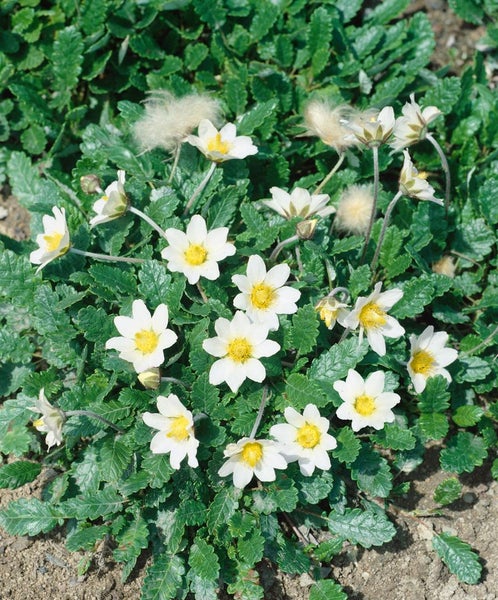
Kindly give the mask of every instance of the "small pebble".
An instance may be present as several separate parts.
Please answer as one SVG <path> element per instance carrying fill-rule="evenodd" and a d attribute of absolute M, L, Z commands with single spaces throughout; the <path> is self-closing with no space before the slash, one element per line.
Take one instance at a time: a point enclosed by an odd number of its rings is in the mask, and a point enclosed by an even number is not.
<path fill-rule="evenodd" d="M 2 207 L 0 207 L 0 220 L 1 220 L 5 219 L 8 215 L 8 211 L 6 208 Z"/>
<path fill-rule="evenodd" d="M 476 499 L 476 495 L 475 494 L 471 492 L 468 492 L 464 494 L 462 498 L 465 503 L 468 504 L 472 504 L 474 503 Z"/>

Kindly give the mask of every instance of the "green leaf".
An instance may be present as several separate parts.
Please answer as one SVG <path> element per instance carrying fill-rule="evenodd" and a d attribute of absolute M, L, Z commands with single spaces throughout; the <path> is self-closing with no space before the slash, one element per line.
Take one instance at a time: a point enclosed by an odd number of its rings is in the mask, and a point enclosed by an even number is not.
<path fill-rule="evenodd" d="M 194 574 L 200 578 L 209 581 L 214 581 L 218 579 L 220 568 L 218 558 L 212 546 L 203 539 L 197 536 L 191 547 L 189 557 L 189 564 Z"/>
<path fill-rule="evenodd" d="M 249 31 L 252 39 L 259 42 L 271 29 L 279 15 L 279 10 L 278 6 L 264 2 L 261 2 L 252 21 Z"/>
<path fill-rule="evenodd" d="M 61 108 L 69 105 L 71 98 L 71 92 L 78 82 L 82 67 L 84 46 L 81 34 L 75 27 L 71 25 L 58 32 L 54 44 L 51 58 L 54 77 L 54 86 L 58 93 L 52 100 L 52 104 L 57 108 Z"/>
<path fill-rule="evenodd" d="M 307 48 L 312 58 L 312 72 L 314 76 L 319 75 L 327 65 L 330 59 L 330 43 L 332 35 L 332 18 L 325 7 L 319 7 L 312 13 L 306 35 L 307 44 Z"/>
<path fill-rule="evenodd" d="M 177 555 L 172 556 L 165 552 L 155 556 L 154 564 L 148 570 L 143 582 L 142 595 L 142 600 L 169 600 L 176 597 L 178 591 L 181 590 L 183 583 L 183 577 L 185 570 L 183 560 Z"/>
<path fill-rule="evenodd" d="M 136 515 L 132 522 L 130 523 L 116 535 L 117 546 L 113 552 L 113 556 L 116 561 L 128 563 L 127 570 L 131 570 L 135 564 L 137 559 L 141 553 L 148 545 L 149 531 L 145 520 L 141 515 Z"/>
<path fill-rule="evenodd" d="M 268 119 L 274 114 L 278 105 L 277 100 L 268 100 L 268 101 L 257 104 L 243 115 L 237 125 L 237 132 L 241 135 L 250 135 Z"/>
<path fill-rule="evenodd" d="M 458 479 L 454 477 L 446 479 L 439 484 L 434 491 L 433 498 L 435 502 L 441 505 L 445 505 L 450 504 L 459 498 L 461 494 L 462 490 L 462 486 Z"/>
<path fill-rule="evenodd" d="M 7 488 L 14 489 L 34 480 L 38 476 L 41 471 L 41 464 L 28 461 L 18 461 L 0 467 L 0 488 Z"/>
<path fill-rule="evenodd" d="M 344 427 L 336 437 L 338 444 L 337 448 L 333 452 L 333 456 L 338 460 L 345 463 L 351 463 L 355 461 L 360 451 L 361 443 L 356 437 L 354 433 L 350 428 Z"/>
<path fill-rule="evenodd" d="M 470 584 L 477 584 L 480 580 L 482 568 L 476 553 L 472 551 L 470 546 L 458 538 L 444 532 L 433 537 L 432 542 L 433 547 L 437 553 L 452 573 L 456 575 L 460 581 Z"/>
<path fill-rule="evenodd" d="M 156 523 L 158 528 L 162 533 L 164 537 L 164 542 L 170 553 L 175 553 L 177 552 L 182 541 L 185 529 L 185 521 L 180 511 L 181 510 L 167 510 L 158 512 Z"/>
<path fill-rule="evenodd" d="M 292 322 L 292 327 L 289 333 L 290 342 L 295 349 L 301 354 L 307 354 L 315 347 L 319 323 L 314 307 L 310 304 L 299 308 L 296 314 L 293 315 Z"/>
<path fill-rule="evenodd" d="M 366 290 L 370 287 L 371 278 L 372 276 L 370 268 L 368 265 L 363 265 L 356 268 L 351 272 L 348 285 L 351 295 L 354 297 L 358 296 L 360 293 Z"/>
<path fill-rule="evenodd" d="M 347 595 L 339 584 L 330 580 L 322 580 L 313 585 L 310 590 L 309 600 L 347 600 Z"/>
<path fill-rule="evenodd" d="M 483 4 L 478 0 L 449 0 L 449 6 L 458 16 L 464 20 L 477 25 L 481 24 L 484 12 L 481 6 Z"/>
<path fill-rule="evenodd" d="M 393 315 L 398 319 L 403 319 L 408 317 L 412 318 L 422 313 L 424 309 L 434 298 L 434 287 L 429 276 L 424 275 L 409 280 L 402 286 L 403 296 L 394 306 L 392 310 Z"/>
<path fill-rule="evenodd" d="M 105 265 L 101 264 L 94 264 L 89 269 L 89 273 L 97 284 L 105 289 L 104 294 L 110 299 L 118 299 L 125 295 L 136 296 L 137 291 L 135 279 L 129 268 L 125 267 Z"/>
<path fill-rule="evenodd" d="M 222 526 L 226 526 L 229 520 L 237 510 L 241 493 L 239 489 L 230 486 L 220 490 L 214 498 L 208 511 L 207 520 L 207 526 L 209 531 L 213 534 L 217 535 L 222 527 Z"/>
<path fill-rule="evenodd" d="M 103 481 L 114 482 L 120 478 L 130 461 L 133 452 L 124 441 L 116 437 L 112 437 L 103 444 L 100 453 L 100 469 Z"/>
<path fill-rule="evenodd" d="M 42 502 L 36 498 L 22 498 L 11 502 L 4 510 L 0 511 L 0 526 L 4 528 L 7 532 L 13 535 L 28 535 L 33 536 L 43 532 L 47 532 L 54 528 L 57 524 L 57 519 L 50 504 Z"/>
<path fill-rule="evenodd" d="M 96 491 L 90 495 L 74 497 L 61 503 L 57 514 L 64 518 L 68 518 L 87 519 L 94 520 L 100 517 L 112 514 L 118 512 L 122 507 L 124 501 L 122 497 L 118 495 L 113 488 L 108 487 L 103 490 Z"/>
<path fill-rule="evenodd" d="M 459 226 L 456 232 L 456 237 L 455 250 L 475 261 L 480 261 L 490 253 L 495 243 L 495 236 L 493 231 L 485 222 L 482 218 L 468 220 Z"/>
<path fill-rule="evenodd" d="M 414 448 L 416 444 L 416 438 L 410 430 L 401 427 L 395 423 L 386 423 L 383 429 L 373 436 L 373 440 L 384 448 L 389 448 L 393 450 L 410 450 Z"/>
<path fill-rule="evenodd" d="M 334 345 L 327 351 L 323 352 L 318 358 L 313 361 L 308 374 L 311 380 L 317 382 L 327 396 L 337 400 L 338 396 L 333 387 L 333 383 L 338 380 L 347 376 L 348 370 L 355 367 L 365 355 L 368 349 L 366 343 L 359 344 L 357 339 L 351 338 Z"/>
<path fill-rule="evenodd" d="M 428 378 L 426 387 L 420 396 L 419 405 L 419 409 L 423 412 L 441 412 L 445 410 L 449 407 L 450 393 L 447 391 L 448 383 L 444 377 L 440 375 Z"/>
<path fill-rule="evenodd" d="M 468 432 L 459 432 L 449 440 L 446 448 L 441 451 L 440 460 L 441 467 L 445 471 L 460 473 L 467 472 L 472 472 L 476 466 L 481 466 L 487 456 L 487 449 L 483 439 Z"/>
<path fill-rule="evenodd" d="M 482 407 L 471 405 L 465 405 L 457 408 L 455 412 L 452 417 L 454 422 L 461 427 L 470 427 L 476 425 L 484 414 Z"/>
<path fill-rule="evenodd" d="M 47 138 L 44 129 L 39 125 L 33 122 L 28 129 L 24 130 L 21 136 L 21 140 L 24 151 L 25 149 L 29 154 L 36 155 L 42 153 L 47 143 Z"/>
<path fill-rule="evenodd" d="M 96 308 L 93 306 L 86 306 L 79 310 L 76 319 L 77 324 L 86 339 L 92 342 L 99 342 L 103 343 L 117 334 L 112 317 L 105 312 L 102 308 Z"/>
<path fill-rule="evenodd" d="M 449 427 L 448 419 L 444 414 L 436 413 L 422 413 L 419 419 L 419 426 L 425 440 L 433 439 L 436 440 L 443 438 L 447 434 Z"/>
<path fill-rule="evenodd" d="M 392 488 L 392 475 L 387 460 L 380 456 L 376 451 L 364 446 L 361 450 L 359 455 L 355 461 L 351 466 L 351 478 L 357 482 L 359 489 L 367 493 L 371 496 L 375 496 L 383 498 L 387 497 Z"/>
<path fill-rule="evenodd" d="M 437 80 L 428 90 L 419 104 L 423 107 L 432 105 L 438 107 L 444 114 L 449 114 L 459 98 L 461 91 L 461 81 L 459 77 L 444 77 Z"/>
<path fill-rule="evenodd" d="M 305 375 L 294 373 L 287 378 L 285 391 L 287 398 L 284 397 L 275 407 L 283 411 L 288 406 L 292 406 L 295 410 L 302 411 L 311 401 L 318 407 L 322 407 L 326 405 L 328 401 L 321 391 L 318 385 L 308 379 Z"/>
<path fill-rule="evenodd" d="M 247 539 L 239 540 L 237 547 L 239 558 L 245 567 L 251 568 L 255 566 L 263 557 L 265 541 L 259 529 L 255 529 Z"/>
<path fill-rule="evenodd" d="M 92 550 L 97 542 L 103 538 L 108 533 L 109 527 L 105 525 L 101 525 L 99 526 L 87 526 L 68 535 L 66 539 L 66 548 L 71 551 L 86 550 Z"/>
<path fill-rule="evenodd" d="M 461 372 L 458 373 L 457 380 L 460 382 L 475 382 L 484 379 L 491 371 L 491 367 L 487 361 L 482 358 L 475 356 L 463 356 L 459 358 L 462 367 Z"/>
<path fill-rule="evenodd" d="M 159 304 L 166 302 L 166 297 L 171 287 L 172 278 L 164 265 L 156 261 L 146 261 L 140 268 L 138 275 L 139 280 L 138 291 L 146 303 L 149 310 L 155 310 Z"/>
<path fill-rule="evenodd" d="M 410 3 L 410 0 L 384 0 L 381 4 L 377 5 L 368 15 L 367 19 L 377 24 L 385 24 L 392 20 L 405 10 Z"/>
<path fill-rule="evenodd" d="M 388 520 L 386 514 L 382 512 L 364 511 L 360 509 L 351 509 L 347 508 L 343 513 L 332 511 L 328 518 L 328 525 L 331 532 L 344 538 L 349 540 L 354 544 L 358 544 L 366 548 L 373 546 L 379 546 L 390 541 L 394 536 L 396 532 L 394 525 Z"/>
<path fill-rule="evenodd" d="M 333 477 L 330 473 L 325 471 L 319 475 L 317 473 L 312 477 L 304 477 L 300 483 L 299 481 L 299 500 L 308 504 L 316 504 L 321 500 L 327 497 L 333 487 L 334 483 Z"/>

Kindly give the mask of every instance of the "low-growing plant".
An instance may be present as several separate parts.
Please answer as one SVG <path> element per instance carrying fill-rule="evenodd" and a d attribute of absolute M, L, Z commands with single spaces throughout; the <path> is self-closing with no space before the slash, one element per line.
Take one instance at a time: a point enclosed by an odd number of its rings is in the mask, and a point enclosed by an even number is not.
<path fill-rule="evenodd" d="M 265 3 L 212 9 L 210 26 L 231 28 L 229 40 L 215 32 L 205 61 L 224 62 L 228 48 L 249 59 L 226 77 L 220 103 L 201 86 L 171 79 L 165 93 L 156 93 L 143 106 L 127 99 L 117 103 L 118 116 L 86 125 L 72 175 L 34 162 L 22 151 L 8 152 L 7 173 L 15 194 L 30 210 L 33 242 L 20 244 L 3 237 L 0 259 L 1 298 L 0 392 L 6 399 L 0 412 L 0 452 L 20 459 L 0 467 L 0 487 L 17 487 L 38 477 L 46 465 L 52 467 L 41 498 L 15 500 L 0 513 L 0 524 L 12 534 L 35 535 L 65 524 L 68 549 L 86 551 L 79 572 L 87 572 L 98 541 L 108 540 L 127 580 L 143 552 L 153 555 L 143 583 L 143 598 L 216 598 L 221 587 L 239 598 L 263 598 L 256 566 L 266 557 L 286 573 L 310 572 L 316 579 L 309 598 L 346 598 L 337 582 L 320 579 L 319 567 L 340 553 L 346 541 L 363 547 L 380 546 L 394 538 L 399 497 L 410 493 L 410 473 L 425 461 L 427 444 L 438 444 L 441 468 L 449 475 L 434 492 L 434 515 L 461 495 L 459 476 L 491 461 L 497 445 L 498 404 L 489 397 L 496 384 L 497 306 L 496 223 L 496 98 L 487 87 L 481 58 L 459 78 L 425 73 L 426 83 L 412 86 L 420 65 L 419 17 L 386 26 L 403 3 L 383 2 L 362 26 L 350 24 L 362 2 L 321 6 L 307 16 L 301 2 L 289 2 L 283 18 Z M 462 582 L 477 583 L 482 575 L 478 557 L 465 542 L 439 528 L 432 539 L 435 551 Z M 250 31 L 225 16 L 233 11 L 243 21 L 252 15 Z M 222 122 L 221 107 L 240 117 L 233 123 Z M 406 70 L 396 73 L 396 59 L 404 57 Z M 321 93 L 312 94 L 315 78 L 321 81 Z M 341 53 L 343 64 L 328 60 Z M 359 98 L 358 85 L 369 97 Z"/>

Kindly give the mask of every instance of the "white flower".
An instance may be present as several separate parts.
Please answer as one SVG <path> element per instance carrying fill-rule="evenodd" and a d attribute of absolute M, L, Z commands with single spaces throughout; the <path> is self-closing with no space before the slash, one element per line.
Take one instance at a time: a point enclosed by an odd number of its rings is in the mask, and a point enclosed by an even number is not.
<path fill-rule="evenodd" d="M 46 398 L 44 392 L 44 387 L 39 391 L 39 397 L 36 406 L 28 408 L 31 410 L 41 413 L 41 417 L 37 419 L 33 422 L 33 426 L 40 432 L 46 433 L 46 443 L 49 449 L 54 445 L 58 446 L 63 442 L 62 429 L 65 419 L 64 413 L 59 409 L 51 405 Z"/>
<path fill-rule="evenodd" d="M 364 331 L 372 349 L 381 356 L 385 356 L 386 350 L 384 337 L 395 338 L 401 337 L 405 331 L 398 321 L 386 313 L 397 302 L 402 298 L 403 294 L 402 290 L 397 288 L 381 293 L 382 282 L 380 282 L 375 285 L 374 291 L 367 297 L 358 297 L 354 308 L 344 320 L 343 325 L 353 330 L 360 326 L 360 332 L 359 341 L 361 342 Z"/>
<path fill-rule="evenodd" d="M 236 253 L 235 246 L 227 241 L 228 228 L 221 227 L 208 231 L 204 218 L 199 215 L 194 215 L 187 226 L 186 233 L 174 228 L 167 228 L 164 235 L 170 245 L 161 251 L 161 256 L 168 261 L 167 267 L 170 271 L 183 273 L 187 278 L 190 284 L 196 284 L 201 276 L 211 280 L 217 279 L 220 273 L 217 262 Z"/>
<path fill-rule="evenodd" d="M 270 191 L 272 195 L 272 199 L 262 201 L 265 205 L 272 209 L 286 219 L 290 219 L 297 216 L 307 219 L 315 214 L 324 217 L 329 215 L 335 212 L 335 207 L 326 205 L 329 200 L 329 194 L 323 194 L 311 195 L 307 190 L 297 187 L 290 194 L 278 187 L 271 187 Z"/>
<path fill-rule="evenodd" d="M 260 481 L 269 482 L 276 479 L 275 469 L 285 469 L 287 466 L 287 460 L 281 455 L 279 445 L 273 441 L 260 439 L 260 440 L 244 437 L 235 444 L 234 443 L 228 444 L 224 452 L 224 456 L 229 458 L 218 471 L 218 475 L 222 477 L 233 474 L 233 485 L 240 489 L 244 488 L 251 480 L 254 474 Z"/>
<path fill-rule="evenodd" d="M 410 103 L 406 103 L 402 109 L 403 116 L 396 119 L 393 133 L 394 139 L 390 145 L 396 150 L 400 150 L 421 140 L 426 137 L 428 125 L 442 113 L 436 106 L 429 106 L 423 109 L 414 101 L 414 94 L 410 94 Z"/>
<path fill-rule="evenodd" d="M 215 329 L 217 337 L 207 339 L 203 341 L 203 347 L 205 351 L 214 356 L 220 358 L 211 367 L 209 374 L 209 383 L 217 385 L 225 381 L 233 392 L 237 392 L 240 386 L 246 378 L 262 383 L 266 375 L 266 370 L 259 358 L 272 356 L 281 348 L 277 342 L 267 339 L 269 327 L 252 323 L 244 313 L 237 311 L 232 321 L 224 318 L 217 319 L 215 323 Z"/>
<path fill-rule="evenodd" d="M 239 309 L 244 310 L 250 319 L 255 323 L 265 325 L 271 330 L 275 330 L 279 328 L 278 314 L 294 314 L 297 310 L 296 303 L 301 295 L 299 291 L 289 286 L 284 286 L 290 274 L 290 267 L 286 264 L 276 265 L 267 272 L 263 259 L 257 255 L 251 255 L 247 267 L 247 275 L 232 275 L 232 280 L 241 292 L 234 298 L 234 306 Z"/>
<path fill-rule="evenodd" d="M 54 216 L 44 215 L 42 221 L 44 229 L 44 233 L 36 236 L 36 242 L 40 248 L 30 253 L 30 261 L 34 264 L 40 264 L 36 272 L 38 272 L 51 261 L 58 257 L 63 255 L 69 250 L 70 244 L 69 232 L 67 226 L 64 208 L 53 207 L 52 209 Z"/>
<path fill-rule="evenodd" d="M 198 136 L 191 135 L 187 136 L 186 141 L 197 148 L 210 160 L 217 163 L 226 161 L 232 159 L 242 159 L 250 155 L 256 154 L 258 150 L 249 136 L 236 136 L 236 126 L 231 123 L 227 123 L 218 131 L 209 120 L 204 119 L 199 123 Z"/>
<path fill-rule="evenodd" d="M 176 98 L 168 92 L 161 90 L 152 91 L 151 97 L 145 101 L 145 115 L 137 121 L 134 127 L 134 134 L 143 150 L 151 150 L 158 147 L 171 151 L 184 141 L 187 135 L 191 133 L 197 127 L 202 120 L 207 119 L 213 122 L 218 122 L 220 115 L 220 102 L 206 94 L 189 94 L 180 98 Z"/>
<path fill-rule="evenodd" d="M 320 415 L 317 407 L 313 404 L 308 404 L 305 408 L 302 415 L 291 407 L 287 407 L 284 412 L 287 423 L 278 424 L 270 427 L 270 433 L 282 446 L 281 452 L 289 462 L 297 460 L 302 474 L 306 476 L 312 475 L 316 467 L 323 470 L 328 470 L 331 466 L 328 451 L 338 447 L 335 438 L 327 433 L 330 425 L 328 419 Z"/>
<path fill-rule="evenodd" d="M 125 177 L 125 171 L 118 170 L 117 175 L 117 179 L 108 186 L 100 199 L 93 204 L 93 210 L 98 214 L 90 220 L 90 227 L 121 217 L 126 212 L 128 205 L 128 200 L 124 189 Z"/>
<path fill-rule="evenodd" d="M 325 324 L 328 329 L 332 330 L 336 322 L 338 322 L 342 325 L 349 312 L 347 309 L 348 305 L 341 302 L 332 296 L 328 296 L 323 298 L 316 304 L 315 309 L 318 313 L 320 318 Z"/>
<path fill-rule="evenodd" d="M 352 119 L 344 121 L 344 125 L 352 131 L 355 138 L 361 143 L 371 147 L 378 146 L 388 141 L 392 134 L 395 122 L 394 111 L 391 105 L 383 108 L 380 112 L 370 109 L 366 111 L 356 114 Z"/>
<path fill-rule="evenodd" d="M 155 454 L 161 454 L 170 453 L 170 464 L 173 469 L 179 469 L 181 461 L 187 456 L 189 466 L 194 467 L 198 466 L 196 455 L 199 442 L 195 437 L 192 414 L 180 401 L 174 393 L 166 397 L 159 395 L 157 399 L 157 406 L 159 413 L 146 412 L 141 416 L 146 425 L 158 430 L 150 442 L 150 449 Z"/>
<path fill-rule="evenodd" d="M 343 420 L 351 420 L 352 431 L 358 431 L 364 427 L 371 426 L 378 430 L 382 429 L 385 423 L 390 423 L 394 421 L 395 417 L 391 409 L 400 402 L 400 396 L 392 392 L 384 392 L 385 373 L 381 371 L 372 372 L 365 381 L 360 374 L 353 369 L 349 369 L 346 381 L 337 381 L 332 385 L 344 402 L 337 410 L 336 416 Z"/>
<path fill-rule="evenodd" d="M 344 191 L 339 200 L 335 217 L 334 224 L 339 230 L 348 232 L 354 234 L 365 234 L 368 228 L 374 201 L 373 195 L 371 187 L 366 185 L 360 186 L 356 185 L 352 185 Z"/>
<path fill-rule="evenodd" d="M 351 107 L 343 105 L 333 107 L 328 103 L 322 100 L 311 100 L 304 109 L 304 121 L 307 128 L 306 135 L 314 135 L 318 137 L 326 144 L 334 148 L 338 153 L 342 153 L 345 149 L 357 143 L 352 137 L 349 130 L 343 124 L 352 110 Z"/>
<path fill-rule="evenodd" d="M 169 315 L 167 305 L 161 304 L 157 307 L 152 317 L 143 300 L 134 300 L 132 306 L 132 317 L 118 316 L 114 318 L 114 324 L 122 337 L 113 337 L 106 342 L 105 348 L 117 350 L 121 359 L 132 363 L 136 372 L 140 373 L 149 369 L 160 366 L 164 360 L 163 350 L 173 345 L 177 339 L 177 335 L 171 330 L 167 328 Z"/>
<path fill-rule="evenodd" d="M 455 361 L 458 356 L 458 352 L 454 349 L 445 347 L 449 337 L 446 332 L 434 332 L 434 326 L 428 326 L 420 336 L 412 335 L 409 337 L 411 347 L 410 358 L 407 368 L 416 392 L 419 394 L 425 389 L 427 380 L 430 377 L 441 375 L 449 382 L 451 382 L 451 377 L 448 371 L 444 368 Z"/>
<path fill-rule="evenodd" d="M 427 182 L 425 173 L 421 173 L 416 169 L 411 160 L 408 150 L 404 150 L 404 161 L 399 180 L 400 190 L 404 195 L 418 199 L 432 201 L 442 206 L 444 205 L 443 201 L 434 197 L 434 188 Z"/>

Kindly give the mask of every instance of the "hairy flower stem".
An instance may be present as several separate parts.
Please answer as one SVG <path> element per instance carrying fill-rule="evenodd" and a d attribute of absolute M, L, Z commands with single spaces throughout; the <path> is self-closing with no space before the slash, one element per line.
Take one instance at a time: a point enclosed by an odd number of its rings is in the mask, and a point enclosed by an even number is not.
<path fill-rule="evenodd" d="M 208 298 L 201 285 L 198 281 L 196 285 L 200 295 L 204 303 L 206 303 L 208 302 Z"/>
<path fill-rule="evenodd" d="M 337 171 L 342 164 L 345 158 L 345 153 L 340 153 L 338 160 L 332 169 L 313 192 L 314 195 L 319 194 L 324 187 Z"/>
<path fill-rule="evenodd" d="M 142 264 L 146 261 L 142 260 L 144 259 L 123 257 L 83 251 L 73 247 L 72 246 L 69 250 L 71 253 L 91 258 L 98 260 L 113 262 L 122 262 L 134 264 Z"/>
<path fill-rule="evenodd" d="M 460 357 L 464 356 L 468 356 L 473 354 L 477 351 L 484 347 L 490 342 L 491 342 L 498 332 L 498 324 L 493 331 L 483 340 L 476 346 L 466 351 L 460 352 Z"/>
<path fill-rule="evenodd" d="M 359 263 L 361 265 L 365 258 L 369 243 L 373 226 L 375 219 L 377 210 L 377 206 L 379 183 L 379 170 L 378 147 L 373 145 L 372 149 L 373 167 L 374 171 L 373 194 L 373 200 L 371 213 L 369 222 L 365 236 L 365 241 Z"/>
<path fill-rule="evenodd" d="M 377 263 L 382 245 L 389 222 L 391 214 L 396 204 L 401 197 L 403 192 L 399 191 L 397 193 L 391 201 L 387 208 L 382 227 L 375 252 L 370 266 L 372 273 L 373 273 Z"/>
<path fill-rule="evenodd" d="M 143 220 L 151 227 L 157 232 L 165 239 L 167 239 L 164 230 L 154 221 L 148 216 L 144 213 L 138 209 L 132 206 L 128 206 L 128 211 L 137 216 Z"/>
<path fill-rule="evenodd" d="M 168 179 L 167 182 L 169 185 L 173 181 L 174 175 L 178 164 L 181 151 L 181 143 L 178 143 L 174 152 L 174 157 L 172 166 L 170 174 Z"/>
<path fill-rule="evenodd" d="M 280 253 L 284 247 L 300 239 L 298 235 L 294 235 L 294 236 L 282 241 L 277 245 L 273 251 L 270 256 L 270 261 L 275 261 Z"/>
<path fill-rule="evenodd" d="M 445 201 L 444 205 L 447 213 L 449 205 L 450 200 L 451 188 L 451 176 L 448 162 L 446 157 L 440 145 L 434 137 L 430 133 L 426 133 L 426 138 L 433 146 L 436 150 L 440 158 L 443 170 L 444 170 L 446 182 L 445 183 Z"/>
<path fill-rule="evenodd" d="M 84 410 L 72 410 L 70 411 L 65 411 L 64 414 L 66 417 L 71 416 L 84 416 L 102 421 L 104 423 L 112 428 L 120 434 L 124 434 L 124 430 L 123 430 L 107 419 L 96 413 L 92 411 Z"/>
<path fill-rule="evenodd" d="M 188 202 L 183 213 L 184 216 L 189 212 L 196 199 L 198 198 L 208 183 L 214 172 L 218 163 L 212 161 L 211 165 L 204 178 L 194 192 Z"/>
<path fill-rule="evenodd" d="M 190 387 L 182 381 L 179 379 L 172 377 L 161 377 L 160 382 L 165 382 L 174 383 L 181 386 L 186 389 L 190 389 Z"/>
<path fill-rule="evenodd" d="M 262 419 L 264 411 L 268 397 L 268 390 L 267 386 L 264 386 L 263 391 L 261 402 L 259 408 L 256 419 L 252 428 L 249 438 L 254 439 Z"/>

